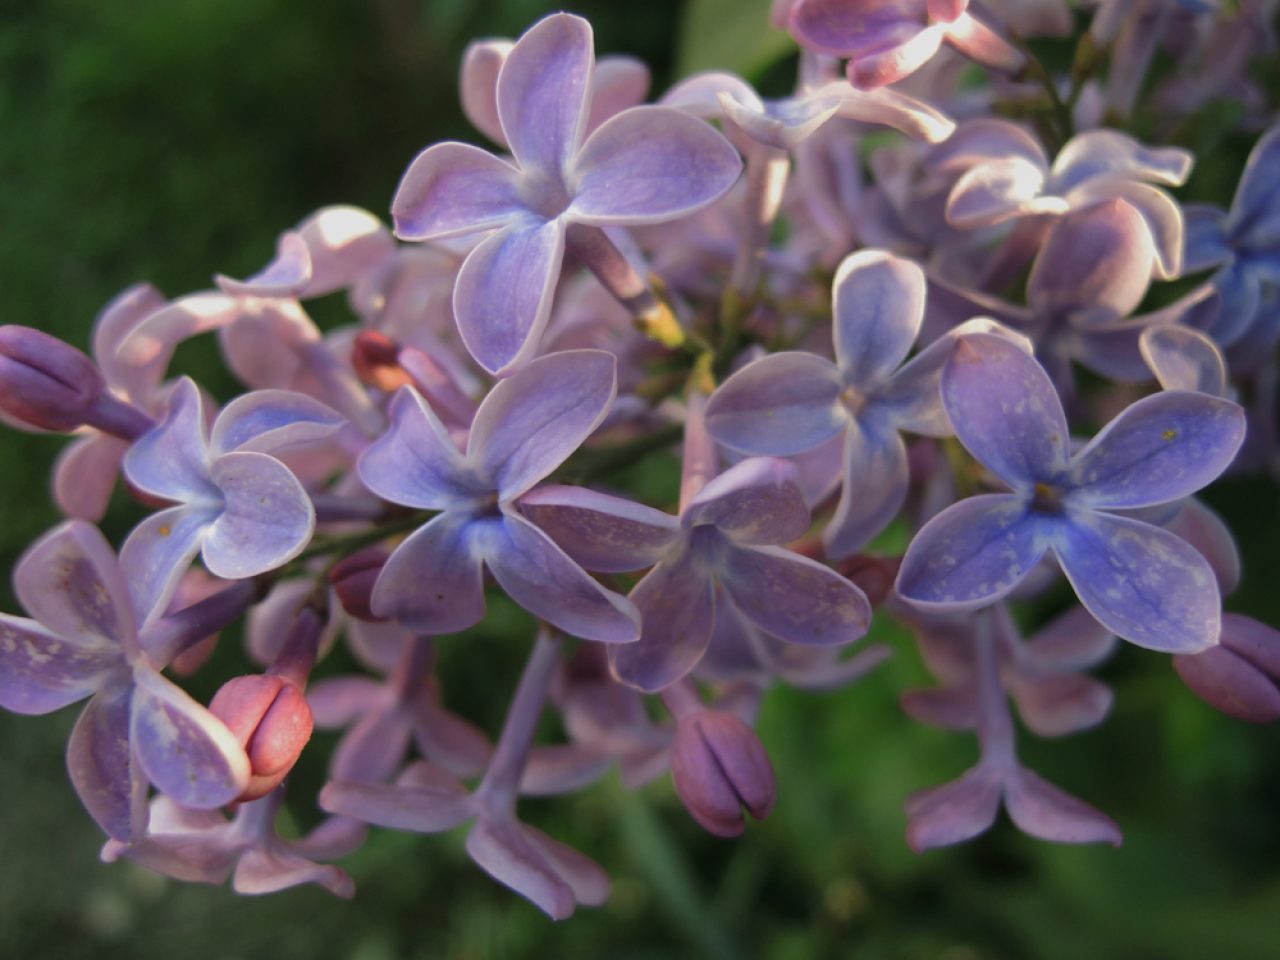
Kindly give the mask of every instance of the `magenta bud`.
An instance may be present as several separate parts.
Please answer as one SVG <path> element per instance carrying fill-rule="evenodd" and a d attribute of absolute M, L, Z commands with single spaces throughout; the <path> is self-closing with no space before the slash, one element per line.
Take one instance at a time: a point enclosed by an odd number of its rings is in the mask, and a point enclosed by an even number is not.
<path fill-rule="evenodd" d="M 244 748 L 251 764 L 251 780 L 238 800 L 249 801 L 266 795 L 282 782 L 291 770 L 311 736 L 313 728 L 312 712 L 301 689 L 297 685 L 278 675 L 247 675 L 233 678 L 221 687 L 210 703 L 209 710 L 224 723 Z"/>
<path fill-rule="evenodd" d="M 371 609 L 371 596 L 376 581 L 389 556 L 388 552 L 379 548 L 370 548 L 354 553 L 338 562 L 331 570 L 330 581 L 345 611 L 356 619 L 372 622 L 385 622 L 387 618 L 376 616 Z"/>
<path fill-rule="evenodd" d="M 1219 644 L 1199 654 L 1174 656 L 1174 666 L 1184 683 L 1202 699 L 1221 712 L 1248 722 L 1265 723 L 1280 720 L 1280 632 L 1243 615 L 1223 614 Z"/>
<path fill-rule="evenodd" d="M 672 772 L 677 793 L 691 816 L 707 831 L 718 836 L 729 837 L 740 835 L 745 827 L 743 808 L 758 820 L 770 814 L 776 799 L 776 777 L 765 748 L 754 731 L 736 716 L 711 710 L 698 710 L 679 719 L 671 757 Z"/>

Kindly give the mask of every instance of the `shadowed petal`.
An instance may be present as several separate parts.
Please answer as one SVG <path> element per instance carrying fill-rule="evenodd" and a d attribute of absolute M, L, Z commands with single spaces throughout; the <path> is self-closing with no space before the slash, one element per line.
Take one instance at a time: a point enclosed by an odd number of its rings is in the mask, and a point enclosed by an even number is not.
<path fill-rule="evenodd" d="M 626 55 L 613 55 L 600 58 L 596 63 L 592 81 L 592 96 L 586 130 L 588 135 L 615 115 L 625 110 L 643 103 L 648 92 L 651 80 L 649 69 L 641 60 Z"/>
<path fill-rule="evenodd" d="M 596 225 L 656 223 L 687 216 L 718 199 L 733 186 L 743 167 L 736 149 L 724 137 L 706 123 L 672 107 L 644 106 L 631 108 L 610 119 L 591 135 L 574 161 L 572 187 L 573 201 L 565 215 L 575 223 Z"/>
<path fill-rule="evenodd" d="M 811 353 L 792 351 L 763 356 L 734 373 L 711 396 L 706 409 L 706 426 L 718 442 L 745 453 L 785 456 L 816 448 L 838 434 L 849 418 L 838 401 L 841 388 L 838 369 L 828 360 Z"/>
<path fill-rule="evenodd" d="M 882 424 L 866 424 L 856 419 L 849 424 L 845 441 L 843 486 L 836 512 L 824 532 L 824 540 L 829 558 L 837 559 L 852 555 L 886 528 L 905 501 L 909 477 L 906 446 L 895 427 Z"/>
<path fill-rule="evenodd" d="M 206 440 L 205 414 L 199 389 L 190 378 L 183 377 L 170 396 L 168 412 L 163 422 L 134 442 L 124 459 L 124 472 L 131 483 L 145 492 L 174 501 L 208 500 L 217 498 L 217 491 L 209 477 L 210 458 Z"/>
<path fill-rule="evenodd" d="M 1225 225 L 1228 234 L 1252 246 L 1266 247 L 1280 240 L 1280 126 L 1273 126 L 1259 140 L 1252 150 L 1237 188 L 1235 198 Z"/>
<path fill-rule="evenodd" d="M 371 602 L 372 610 L 380 616 L 392 617 L 414 632 L 433 635 L 452 633 L 468 628 L 481 620 L 485 611 L 481 560 L 469 537 L 470 517 L 464 514 L 442 513 L 411 535 L 391 554 L 375 584 Z"/>
<path fill-rule="evenodd" d="M 215 456 L 236 450 L 269 453 L 294 445 L 328 438 L 347 421 L 332 408 L 303 394 L 285 390 L 258 390 L 238 397 L 225 407 L 216 420 L 212 430 L 210 446 Z"/>
<path fill-rule="evenodd" d="M 101 520 L 109 506 L 129 443 L 115 436 L 94 432 L 76 439 L 60 452 L 54 468 L 54 495 L 59 508 L 68 516 L 94 522 Z"/>
<path fill-rule="evenodd" d="M 468 835 L 466 842 L 467 851 L 475 862 L 496 880 L 527 899 L 553 919 L 562 921 L 573 914 L 576 904 L 576 896 L 573 888 L 526 835 L 522 826 L 512 821 L 491 819 L 486 817 L 479 820 Z"/>
<path fill-rule="evenodd" d="M 636 643 L 609 648 L 610 662 L 615 675 L 624 682 L 649 692 L 660 690 L 684 676 L 699 662 L 710 643 L 715 613 L 713 581 L 699 567 L 692 554 L 687 552 L 675 560 L 658 564 L 632 590 L 630 598 L 641 613 L 641 635 Z"/>
<path fill-rule="evenodd" d="M 502 518 L 480 522 L 477 537 L 484 561 L 501 587 L 514 601 L 540 618 L 575 636 L 607 643 L 629 643 L 639 637 L 639 615 L 630 601 L 602 586 L 584 571 L 542 531 L 515 513 L 506 513 Z"/>
<path fill-rule="evenodd" d="M 471 356 L 490 373 L 501 375 L 532 357 L 548 318 L 564 252 L 564 233 L 560 222 L 525 217 L 488 237 L 468 255 L 457 277 L 453 301 L 459 332 Z"/>
<path fill-rule="evenodd" d="M 73 729 L 67 748 L 67 767 L 73 786 L 90 814 L 103 830 L 114 839 L 125 840 L 141 834 L 146 818 L 146 784 L 134 762 L 130 742 L 131 687 L 98 694 L 89 701 Z"/>
<path fill-rule="evenodd" d="M 1096 203 L 1121 200 L 1133 207 L 1141 216 L 1149 232 L 1154 258 L 1154 276 L 1163 279 L 1178 277 L 1184 270 L 1185 229 L 1183 213 L 1178 203 L 1160 188 L 1118 177 L 1104 177 L 1087 181 L 1069 192 L 1066 199 L 1073 210 L 1090 207 Z"/>
<path fill-rule="evenodd" d="M 301 484 L 283 463 L 265 454 L 249 452 L 233 452 L 220 457 L 214 464 L 212 474 L 224 497 L 225 506 L 209 529 L 203 543 L 202 558 L 210 573 L 228 579 L 242 579 L 277 568 L 299 554 L 309 542 L 315 526 L 314 509 L 310 498 Z"/>
<path fill-rule="evenodd" d="M 1062 528 L 1052 547 L 1081 602 L 1099 622 L 1126 641 L 1161 652 L 1195 653 L 1217 642 L 1220 623 L 1220 598 L 1213 571 L 1203 557 L 1182 539 L 1158 527 L 1119 516 L 1097 513 L 1076 517 Z"/>
<path fill-rule="evenodd" d="M 1035 668 L 1049 671 L 1082 670 L 1097 665 L 1115 649 L 1115 636 L 1099 624 L 1084 608 L 1073 605 L 1064 613 L 1055 618 L 1029 638 L 1023 648 L 1025 659 Z"/>
<path fill-rule="evenodd" d="M 1227 242 L 1223 224 L 1226 213 L 1219 208 L 1209 204 L 1183 204 L 1182 209 L 1184 220 L 1184 242 L 1183 269 L 1188 274 L 1196 273 L 1219 266 L 1232 257 L 1233 253 Z"/>
<path fill-rule="evenodd" d="M 134 608 L 141 623 L 146 623 L 167 609 L 182 576 L 200 550 L 207 531 L 217 517 L 217 508 L 201 509 L 186 507 L 175 507 L 155 514 L 142 521 L 129 535 L 120 551 L 121 568 L 130 571 L 129 582 Z"/>
<path fill-rule="evenodd" d="M 757 457 L 742 461 L 713 479 L 690 501 L 681 518 L 681 524 L 687 530 L 703 525 L 712 525 L 735 542 L 746 545 L 786 543 L 803 535 L 809 526 L 810 516 L 795 466 L 787 461 L 769 457 Z"/>
<path fill-rule="evenodd" d="M 504 225 L 524 212 L 524 203 L 519 194 L 518 173 L 510 164 L 476 147 L 464 143 L 447 142 L 434 145 L 419 154 L 406 170 L 392 203 L 392 214 L 397 236 L 406 240 L 424 240 L 476 233 Z"/>
<path fill-rule="evenodd" d="M 445 785 L 374 784 L 349 781 L 332 781 L 323 788 L 319 801 L 321 808 L 331 813 L 348 816 L 380 826 L 423 833 L 434 833 L 449 830 L 475 815 L 471 798 L 463 788 Z"/>
<path fill-rule="evenodd" d="M 1200 697 L 1216 709 L 1246 722 L 1267 723 L 1280 720 L 1280 689 L 1275 680 L 1249 659 L 1223 643 L 1194 655 L 1182 655 L 1173 657 L 1174 666 L 1184 683 Z M 1223 633 L 1234 628 L 1231 622 L 1248 619 L 1229 614 L 1223 617 Z"/>
<path fill-rule="evenodd" d="M 1094 678 L 1078 674 L 1060 674 L 1015 682 L 1011 690 L 1026 727 L 1040 737 L 1058 737 L 1088 729 L 1101 723 L 1110 710 L 1113 700 L 1112 692 L 1107 686 Z"/>
<path fill-rule="evenodd" d="M 1228 388 L 1226 364 L 1220 348 L 1205 334 L 1191 327 L 1176 325 L 1164 325 L 1149 328 L 1142 333 L 1139 343 L 1140 351 L 1163 389 L 1196 391 L 1214 396 L 1225 396 Z"/>
<path fill-rule="evenodd" d="M 1025 833 L 1050 841 L 1069 843 L 1084 843 L 1105 842 L 1118 847 L 1123 840 L 1119 828 L 1109 817 L 1080 800 L 1066 793 L 1030 771 L 1020 768 L 1005 784 L 1004 799 L 1010 818 Z"/>
<path fill-rule="evenodd" d="M 836 272 L 833 288 L 834 335 L 836 355 L 846 386 L 872 387 L 886 380 L 898 367 L 910 352 L 923 320 L 926 287 L 924 273 L 914 262 L 877 250 L 865 250 L 845 258 Z"/>
<path fill-rule="evenodd" d="M 1072 458 L 1067 481 L 1075 487 L 1069 499 L 1101 509 L 1128 509 L 1165 503 L 1191 495 L 1217 478 L 1231 463 L 1244 440 L 1245 414 L 1237 404 L 1204 394 L 1182 391 L 1163 391 L 1133 403 L 1109 423 L 1092 441 Z"/>
<path fill-rule="evenodd" d="M 1042 524 L 1028 513 L 1026 502 L 1018 497 L 998 494 L 972 497 L 955 504 L 928 522 L 912 539 L 902 563 L 896 585 L 898 593 L 912 603 L 945 611 L 958 611 L 983 607 L 1008 594 L 1037 564 L 1048 547 Z"/>
<path fill-rule="evenodd" d="M 554 353 L 536 360 L 490 390 L 476 414 L 469 434 L 467 460 L 480 476 L 491 482 L 503 502 L 521 495 L 559 466 L 601 424 L 616 396 L 616 358 L 603 350 L 575 350 Z"/>
<path fill-rule="evenodd" d="M 110 674 L 123 668 L 123 656 L 118 650 L 79 645 L 47 630 L 35 621 L 0 613 L 0 707 L 20 714 L 35 715 L 48 713 L 85 698 L 98 689 Z"/>
<path fill-rule="evenodd" d="M 345 781 L 380 782 L 390 779 L 403 764 L 410 745 L 411 729 L 403 716 L 391 706 L 375 708 L 358 720 L 344 735 L 331 755 L 329 764 L 330 774 L 336 779 Z"/>
<path fill-rule="evenodd" d="M 506 140 L 498 114 L 497 103 L 497 79 L 502 66 L 514 45 L 510 40 L 478 40 L 469 44 L 463 54 L 459 80 L 459 93 L 464 114 L 474 127 L 496 144 L 506 147 Z"/>
<path fill-rule="evenodd" d="M 573 890 L 577 902 L 586 906 L 601 906 L 607 901 L 611 886 L 608 876 L 598 864 L 578 851 L 530 826 L 521 823 L 522 833 Z"/>
<path fill-rule="evenodd" d="M 661 560 L 681 538 L 679 521 L 665 513 L 626 499 L 575 487 L 549 486 L 534 490 L 519 499 L 520 512 L 541 529 L 576 562 L 589 570 L 610 573 L 643 569 Z"/>
<path fill-rule="evenodd" d="M 1261 316 L 1262 292 L 1259 273 L 1239 260 L 1234 260 L 1215 273 L 1212 282 L 1220 297 L 1220 305 L 1216 317 L 1208 324 L 1207 331 L 1220 346 L 1229 347 L 1247 336 L 1257 317 Z"/>
<path fill-rule="evenodd" d="M 907 839 L 912 849 L 919 853 L 929 849 L 960 843 L 984 832 L 993 824 L 1000 807 L 1002 786 L 998 779 L 988 774 L 980 767 L 975 767 L 958 780 L 912 795 L 907 801 L 908 824 Z"/>

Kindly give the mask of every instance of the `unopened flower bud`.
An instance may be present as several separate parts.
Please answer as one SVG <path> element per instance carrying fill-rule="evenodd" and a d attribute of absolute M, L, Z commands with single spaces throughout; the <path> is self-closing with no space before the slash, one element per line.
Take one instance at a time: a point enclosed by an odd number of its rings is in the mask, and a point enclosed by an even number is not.
<path fill-rule="evenodd" d="M 401 365 L 399 359 L 400 345 L 385 334 L 372 330 L 362 330 L 356 335 L 352 348 L 352 363 L 358 377 L 365 383 L 387 392 L 393 392 L 401 386 L 412 383 L 412 377 Z"/>
<path fill-rule="evenodd" d="M 252 774 L 249 784 L 238 799 L 246 802 L 263 797 L 281 783 L 291 770 L 311 736 L 313 728 L 312 712 L 301 689 L 283 676 L 267 674 L 236 677 L 224 684 L 213 698 L 209 708 L 230 730 L 244 748 L 250 762 Z"/>
<path fill-rule="evenodd" d="M 671 757 L 672 772 L 678 796 L 691 815 L 703 828 L 718 836 L 728 837 L 740 835 L 745 827 L 742 808 L 759 820 L 771 813 L 776 797 L 776 779 L 770 760 L 756 733 L 744 722 L 732 715 L 711 710 L 700 710 L 686 715 L 679 720 Z"/>
<path fill-rule="evenodd" d="M 371 548 L 351 554 L 335 564 L 330 574 L 330 581 L 345 611 L 354 618 L 370 622 L 385 622 L 387 618 L 376 616 L 371 609 L 371 595 L 377 579 L 389 556 L 386 551 L 378 548 Z"/>
<path fill-rule="evenodd" d="M 1219 644 L 1197 654 L 1174 656 L 1174 666 L 1184 683 L 1207 703 L 1226 714 L 1248 722 L 1261 723 L 1280 721 L 1280 632 L 1243 615 L 1223 614 Z"/>

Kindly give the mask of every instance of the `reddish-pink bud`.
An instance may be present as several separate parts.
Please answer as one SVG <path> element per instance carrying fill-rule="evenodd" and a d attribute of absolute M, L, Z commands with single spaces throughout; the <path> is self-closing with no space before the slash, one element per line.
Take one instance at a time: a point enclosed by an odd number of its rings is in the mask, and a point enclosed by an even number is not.
<path fill-rule="evenodd" d="M 352 363 L 358 377 L 365 383 L 388 392 L 393 392 L 401 386 L 413 382 L 412 376 L 401 366 L 399 359 L 400 345 L 385 334 L 372 330 L 363 330 L 356 335 L 352 348 Z"/>
<path fill-rule="evenodd" d="M 369 548 L 354 553 L 335 564 L 330 574 L 330 581 L 345 611 L 356 619 L 373 622 L 383 622 L 388 618 L 378 617 L 372 612 L 370 604 L 372 592 L 377 579 L 389 556 L 388 552 L 379 548 Z"/>
<path fill-rule="evenodd" d="M 264 796 L 281 783 L 291 770 L 311 736 L 313 728 L 312 712 L 301 689 L 297 685 L 278 675 L 247 675 L 231 679 L 217 692 L 209 706 L 210 711 L 224 723 L 244 748 L 250 761 L 252 775 L 248 786 L 238 799 L 246 802 Z"/>
<path fill-rule="evenodd" d="M 776 797 L 776 777 L 765 748 L 754 731 L 745 723 L 733 715 L 712 710 L 700 710 L 680 717 L 670 759 L 677 793 L 691 816 L 709 832 L 719 836 L 729 837 L 741 834 L 745 827 L 743 808 L 758 820 L 771 813 Z"/>

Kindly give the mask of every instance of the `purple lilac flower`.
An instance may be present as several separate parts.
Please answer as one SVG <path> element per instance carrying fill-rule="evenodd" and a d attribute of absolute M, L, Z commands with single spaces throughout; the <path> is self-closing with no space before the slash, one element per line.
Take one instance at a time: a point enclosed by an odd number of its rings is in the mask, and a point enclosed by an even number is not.
<path fill-rule="evenodd" d="M 1202 394 L 1167 390 L 1134 403 L 1111 422 L 1089 444 L 1071 456 L 1066 419 L 1053 385 L 1039 364 L 1007 340 L 978 333 L 961 338 L 944 369 L 941 384 L 943 403 L 960 443 L 1012 491 L 964 499 L 927 523 L 910 543 L 897 580 L 898 593 L 923 609 L 941 612 L 981 608 L 1005 596 L 1051 551 L 1084 605 L 1109 630 L 1138 645 L 1168 652 L 1196 652 L 1217 641 L 1221 604 L 1212 568 L 1194 548 L 1175 535 L 1122 513 L 1182 499 L 1209 483 L 1229 465 L 1244 439 L 1244 412 L 1235 404 Z"/>
<path fill-rule="evenodd" d="M 594 58 L 591 27 L 578 17 L 558 13 L 539 22 L 520 38 L 508 55 L 497 80 L 497 105 L 503 133 L 514 155 L 514 164 L 464 143 L 441 143 L 428 148 L 412 162 L 399 186 L 392 208 L 398 237 L 423 240 L 488 233 L 463 261 L 452 300 L 462 340 L 478 363 L 490 372 L 504 374 L 532 358 L 548 316 L 570 224 L 596 228 L 662 222 L 691 214 L 723 195 L 738 177 L 742 163 L 729 143 L 709 126 L 677 111 L 659 107 L 635 107 L 616 115 L 583 141 L 589 116 Z"/>

